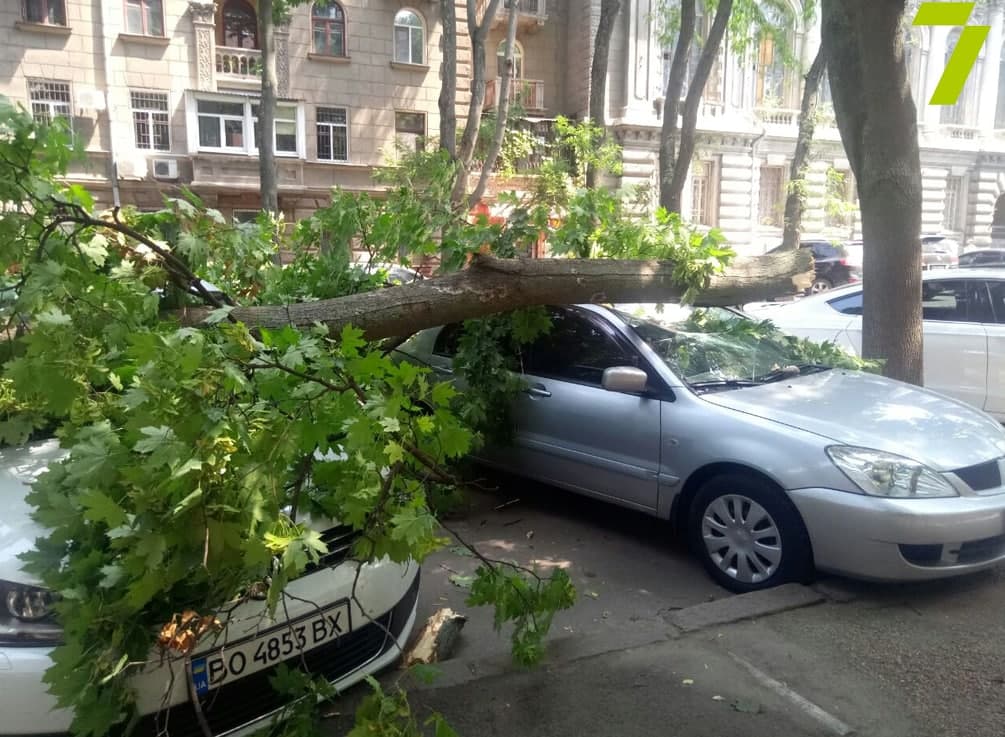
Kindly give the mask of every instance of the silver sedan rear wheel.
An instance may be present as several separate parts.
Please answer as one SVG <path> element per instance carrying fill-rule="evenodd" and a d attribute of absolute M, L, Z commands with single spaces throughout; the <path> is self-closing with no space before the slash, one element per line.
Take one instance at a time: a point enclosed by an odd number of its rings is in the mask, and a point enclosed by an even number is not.
<path fill-rule="evenodd" d="M 782 560 L 782 541 L 777 525 L 767 510 L 754 500 L 739 494 L 731 494 L 718 497 L 709 504 L 702 515 L 702 537 L 708 555 L 724 574 L 744 584 L 758 584 L 771 578 L 778 569 Z"/>

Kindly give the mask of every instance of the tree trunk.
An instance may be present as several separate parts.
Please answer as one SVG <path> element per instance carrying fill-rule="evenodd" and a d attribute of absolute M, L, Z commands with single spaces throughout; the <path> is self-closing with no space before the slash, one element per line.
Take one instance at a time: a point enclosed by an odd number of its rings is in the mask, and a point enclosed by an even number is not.
<path fill-rule="evenodd" d="M 916 108 L 909 89 L 902 36 L 906 0 L 822 0 L 823 39 L 837 124 L 858 187 L 864 244 L 863 356 L 886 359 L 885 375 L 917 384 L 922 382 L 921 248 L 920 243 L 922 191 Z"/>
<path fill-rule="evenodd" d="M 659 205 L 671 211 L 671 184 L 676 164 L 676 154 L 679 106 L 687 69 L 687 62 L 694 36 L 696 20 L 695 0 L 682 0 L 680 26 L 669 73 L 663 108 L 659 156 Z"/>
<path fill-rule="evenodd" d="M 610 41 L 622 0 L 602 0 L 600 15 L 594 42 L 593 56 L 591 65 L 590 84 L 589 117 L 597 125 L 604 129 L 606 125 L 606 87 L 608 70 Z M 587 186 L 591 188 L 596 186 L 597 174 L 595 166 L 590 165 L 587 170 Z"/>
<path fill-rule="evenodd" d="M 456 126 L 457 51 L 456 16 L 455 0 L 440 0 L 442 29 L 441 43 L 442 47 L 441 78 L 441 89 L 438 101 L 440 117 L 440 148 L 448 152 L 452 159 L 456 157 Z"/>
<path fill-rule="evenodd" d="M 258 26 L 262 65 L 262 81 L 258 115 L 260 135 L 258 142 L 260 171 L 261 206 L 263 210 L 274 214 L 278 213 L 278 178 L 275 159 L 274 142 L 274 126 L 278 81 L 275 37 L 274 4 L 273 0 L 258 0 Z"/>
<path fill-rule="evenodd" d="M 457 153 L 458 166 L 458 176 L 451 197 L 453 203 L 460 204 L 465 200 L 468 176 L 481 122 L 486 86 L 486 61 L 485 44 L 488 32 L 502 0 L 490 0 L 480 25 L 477 16 L 477 0 L 467 0 L 467 20 L 472 56 L 471 62 L 472 70 L 470 86 L 470 98 L 467 118 Z"/>
<path fill-rule="evenodd" d="M 514 76 L 514 66 L 513 57 L 519 12 L 517 0 L 510 0 L 507 30 L 504 52 L 504 71 L 502 77 L 497 80 L 499 94 L 494 135 L 482 167 L 477 184 L 468 201 L 469 208 L 478 203 L 483 195 L 504 141 L 510 104 L 509 95 L 509 85 Z"/>
<path fill-rule="evenodd" d="M 349 324 L 363 330 L 370 339 L 408 335 L 422 329 L 533 305 L 593 302 L 642 302 L 679 301 L 684 290 L 676 283 L 674 262 L 595 259 L 503 259 L 477 254 L 467 269 L 416 283 L 332 299 L 281 306 L 238 307 L 229 314 L 252 327 L 278 328 L 289 324 L 306 327 L 321 321 L 335 334 Z M 803 291 L 811 283 L 812 269 L 807 253 L 794 252 L 750 258 L 736 258 L 722 274 L 714 276 L 695 302 L 704 305 L 732 305 Z M 189 309 L 180 315 L 183 324 L 199 325 L 209 313 L 208 308 Z"/>
<path fill-rule="evenodd" d="M 697 120 L 704 89 L 717 56 L 726 30 L 733 5 L 733 0 L 719 0 L 715 16 L 707 38 L 703 46 L 693 77 L 689 82 L 688 91 L 684 104 L 679 148 L 677 153 L 665 206 L 671 212 L 680 212 L 683 191 L 695 147 Z M 664 199 L 661 192 L 661 203 Z"/>
<path fill-rule="evenodd" d="M 796 145 L 790 170 L 789 190 L 787 195 L 784 215 L 783 250 L 798 248 L 800 238 L 805 201 L 804 185 L 810 148 L 814 136 L 819 85 L 826 67 L 822 45 L 817 53 L 805 78 L 800 112 Z"/>

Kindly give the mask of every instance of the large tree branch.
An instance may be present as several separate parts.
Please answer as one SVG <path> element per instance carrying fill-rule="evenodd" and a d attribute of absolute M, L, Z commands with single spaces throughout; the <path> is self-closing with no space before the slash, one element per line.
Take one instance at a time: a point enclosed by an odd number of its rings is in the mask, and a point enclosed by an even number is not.
<path fill-rule="evenodd" d="M 426 328 L 534 305 L 594 302 L 678 302 L 685 292 L 674 279 L 674 262 L 594 259 L 501 259 L 480 254 L 466 270 L 417 283 L 338 298 L 283 306 L 240 307 L 233 310 L 230 316 L 253 327 L 276 328 L 288 325 L 307 326 L 323 322 L 335 333 L 350 324 L 362 329 L 370 339 L 407 335 Z M 811 282 L 812 268 L 807 253 L 790 252 L 751 258 L 738 258 L 721 274 L 713 277 L 695 302 L 704 305 L 732 305 L 805 290 Z M 190 309 L 181 314 L 182 321 L 190 326 L 201 323 L 209 312 L 205 309 Z"/>

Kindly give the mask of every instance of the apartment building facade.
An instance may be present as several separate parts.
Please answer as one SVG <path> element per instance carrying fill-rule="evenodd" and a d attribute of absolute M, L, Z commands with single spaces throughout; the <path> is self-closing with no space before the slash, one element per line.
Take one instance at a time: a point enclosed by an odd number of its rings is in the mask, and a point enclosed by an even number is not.
<path fill-rule="evenodd" d="M 157 208 L 163 196 L 187 186 L 230 217 L 250 217 L 258 207 L 257 111 L 260 61 L 255 0 L 1 0 L 0 27 L 8 29 L 0 57 L 0 93 L 26 106 L 37 118 L 68 117 L 88 156 L 70 175 L 93 190 L 102 201 Z M 440 0 L 321 0 L 298 6 L 277 33 L 280 102 L 274 134 L 279 165 L 280 205 L 288 219 L 300 219 L 325 202 L 333 186 L 362 191 L 378 189 L 371 175 L 403 146 L 438 134 L 441 50 Z M 720 227 L 739 249 L 757 253 L 777 242 L 797 124 L 801 71 L 782 63 L 780 50 L 768 40 L 738 55 L 727 39 L 706 88 L 699 119 L 699 143 L 685 193 L 685 214 L 701 224 Z M 918 104 L 924 180 L 924 229 L 954 233 L 962 242 L 987 243 L 995 216 L 1005 225 L 1005 66 L 1001 8 L 984 11 L 992 30 L 959 105 L 948 109 L 926 105 L 958 35 L 958 29 L 932 28 L 906 30 L 912 84 Z M 581 118 L 588 109 L 592 46 L 601 0 L 519 0 L 515 90 L 530 121 L 545 124 L 559 114 Z M 624 172 L 614 186 L 647 185 L 654 191 L 662 99 L 671 51 L 661 43 L 658 0 L 625 0 L 610 51 L 607 124 L 623 146 Z M 838 238 L 855 234 L 855 189 L 826 98 L 826 86 L 808 180 L 806 230 Z M 464 0 L 455 0 L 459 43 L 457 117 L 462 123 L 467 111 L 470 56 Z M 487 109 L 493 108 L 505 20 L 500 14 L 489 33 Z M 792 29 L 789 44 L 805 68 L 815 54 L 820 30 L 811 25 Z"/>

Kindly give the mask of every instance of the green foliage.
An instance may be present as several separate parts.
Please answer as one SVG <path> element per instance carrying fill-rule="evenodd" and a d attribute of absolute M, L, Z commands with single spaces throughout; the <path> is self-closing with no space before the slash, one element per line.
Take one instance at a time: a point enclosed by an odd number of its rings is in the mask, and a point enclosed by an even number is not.
<path fill-rule="evenodd" d="M 389 692 L 384 690 L 375 679 L 368 677 L 367 682 L 372 691 L 357 709 L 356 719 L 357 725 L 346 737 L 423 737 L 430 733 L 435 737 L 457 737 L 456 733 L 447 723 L 439 713 L 433 713 L 423 721 L 414 712 L 403 689 L 396 686 Z"/>

